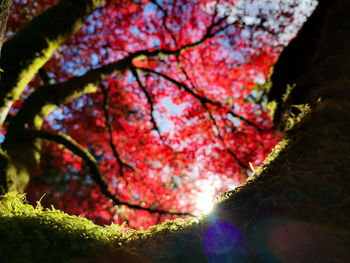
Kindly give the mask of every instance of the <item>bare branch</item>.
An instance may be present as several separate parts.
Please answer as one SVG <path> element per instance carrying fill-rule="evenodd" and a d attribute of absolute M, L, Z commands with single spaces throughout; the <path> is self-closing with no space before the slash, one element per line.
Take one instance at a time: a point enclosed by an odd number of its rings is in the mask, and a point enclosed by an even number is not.
<path fill-rule="evenodd" d="M 179 87 L 179 88 L 184 90 L 200 101 L 202 103 L 206 103 L 222 108 L 224 108 L 221 104 L 220 102 L 216 102 L 211 100 L 196 93 L 185 84 L 174 79 L 160 72 L 153 70 L 141 67 L 137 67 L 139 69 L 146 72 L 152 73 L 156 75 L 160 76 Z M 244 117 L 237 114 L 232 111 L 228 111 L 228 112 L 231 116 L 239 119 L 254 127 L 260 133 L 262 132 L 261 128 L 257 125 Z"/>
<path fill-rule="evenodd" d="M 108 185 L 105 180 L 100 170 L 97 162 L 93 156 L 85 149 L 73 139 L 69 136 L 65 134 L 61 133 L 53 133 L 49 131 L 43 130 L 26 130 L 21 133 L 21 135 L 32 139 L 39 138 L 48 140 L 53 141 L 62 145 L 73 153 L 82 158 L 87 164 L 92 174 L 92 178 L 99 187 L 104 196 L 111 199 L 115 205 L 124 205 L 129 207 L 129 208 L 148 211 L 148 212 L 152 213 L 167 214 L 171 215 L 188 216 L 193 216 L 189 213 L 185 212 L 169 211 L 144 207 L 140 205 L 127 202 L 120 201 L 115 195 L 110 192 Z"/>
<path fill-rule="evenodd" d="M 123 161 L 120 156 L 113 141 L 113 131 L 112 126 L 110 122 L 110 117 L 108 111 L 108 92 L 106 88 L 102 85 L 101 86 L 101 87 L 103 95 L 103 110 L 105 117 L 105 123 L 107 130 L 109 134 L 109 143 L 113 153 L 119 165 L 119 172 L 122 177 L 124 177 L 123 167 L 125 166 L 126 167 L 135 172 L 135 168 L 128 164 Z"/>
<path fill-rule="evenodd" d="M 212 101 L 204 97 L 197 94 L 185 84 L 177 81 L 162 73 L 153 70 L 142 68 L 138 68 L 141 70 L 148 72 L 153 73 L 162 77 L 166 79 L 177 86 L 181 89 L 183 89 L 190 94 L 200 101 L 200 102 L 202 106 L 208 113 L 210 118 L 217 130 L 219 139 L 221 140 L 224 145 L 224 146 L 227 151 L 238 163 L 242 168 L 249 169 L 249 167 L 242 162 L 238 157 L 237 155 L 232 152 L 232 150 L 227 147 L 226 144 L 215 119 L 211 112 L 208 108 L 206 104 L 216 105 L 214 106 L 222 107 L 220 103 Z M 236 114 L 231 111 L 229 111 L 230 114 L 234 114 L 234 117 L 240 117 L 240 119 L 246 119 Z M 253 124 L 253 126 L 257 128 L 260 132 L 260 128 L 257 125 Z M 185 71 L 182 72 L 188 77 Z M 247 120 L 247 123 L 251 123 L 251 122 Z"/>
<path fill-rule="evenodd" d="M 143 92 L 147 99 L 148 103 L 150 106 L 150 112 L 151 120 L 153 127 L 153 128 L 159 135 L 161 139 L 162 137 L 162 136 L 159 128 L 154 117 L 154 113 L 153 115 L 154 110 L 154 106 L 153 99 L 145 87 L 142 83 L 135 68 L 133 66 L 131 69 L 132 73 L 136 80 L 139 86 Z"/>
<path fill-rule="evenodd" d="M 151 0 L 151 2 L 157 6 L 161 11 L 163 14 L 163 18 L 162 23 L 167 32 L 169 33 L 171 37 L 175 44 L 175 46 L 177 42 L 174 34 L 167 25 L 166 22 L 168 16 L 168 12 L 155 0 Z"/>

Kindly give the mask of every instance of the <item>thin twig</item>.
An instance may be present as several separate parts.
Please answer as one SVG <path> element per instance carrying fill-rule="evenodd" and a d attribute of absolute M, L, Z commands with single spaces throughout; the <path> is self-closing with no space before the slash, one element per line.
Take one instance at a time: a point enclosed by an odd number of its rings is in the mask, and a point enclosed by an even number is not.
<path fill-rule="evenodd" d="M 167 25 L 166 22 L 168 15 L 167 11 L 155 0 L 151 0 L 151 2 L 157 6 L 161 11 L 163 14 L 163 18 L 162 23 L 167 32 L 169 33 L 171 37 L 174 42 L 175 46 L 177 42 L 174 34 Z"/>
<path fill-rule="evenodd" d="M 220 103 L 211 101 L 207 98 L 204 97 L 197 94 L 190 88 L 185 84 L 181 82 L 175 80 L 162 73 L 153 70 L 142 68 L 138 68 L 147 72 L 148 72 L 156 74 L 166 79 L 171 82 L 177 86 L 181 89 L 183 89 L 197 99 L 198 99 L 202 106 L 208 113 L 210 118 L 217 130 L 219 139 L 221 140 L 224 146 L 227 151 L 238 163 L 242 168 L 249 169 L 249 167 L 242 162 L 238 157 L 237 155 L 232 152 L 232 150 L 227 147 L 224 139 L 222 135 L 215 119 L 210 110 L 208 109 L 207 104 L 210 104 L 215 106 L 222 107 Z"/>
<path fill-rule="evenodd" d="M 220 102 L 216 102 L 211 100 L 196 93 L 185 84 L 174 79 L 160 72 L 145 68 L 139 67 L 137 68 L 143 71 L 155 74 L 164 78 L 170 82 L 174 84 L 185 91 L 190 94 L 201 102 L 210 104 L 216 106 L 220 108 L 224 108 L 225 109 L 221 104 Z M 257 125 L 244 117 L 237 114 L 230 110 L 228 112 L 231 116 L 239 119 L 243 121 L 252 126 L 260 133 L 262 132 L 261 128 Z"/>
<path fill-rule="evenodd" d="M 101 84 L 101 88 L 103 95 L 103 110 L 105 117 L 105 125 L 109 134 L 109 144 L 116 159 L 119 165 L 119 171 L 121 176 L 124 177 L 123 168 L 124 166 L 135 172 L 135 168 L 132 166 L 126 163 L 121 159 L 120 154 L 119 154 L 113 141 L 113 133 L 112 126 L 110 122 L 110 117 L 108 111 L 108 92 L 106 88 L 102 85 Z"/>
<path fill-rule="evenodd" d="M 135 68 L 136 67 L 131 67 L 131 71 L 137 82 L 140 88 L 146 97 L 149 105 L 150 105 L 150 112 L 151 122 L 153 126 L 153 128 L 159 135 L 161 139 L 162 137 L 162 136 L 159 128 L 157 124 L 153 114 L 154 110 L 154 106 L 153 99 L 151 95 L 147 90 L 146 88 L 142 83 Z"/>
<path fill-rule="evenodd" d="M 119 165 L 119 172 L 122 177 L 125 178 L 124 174 L 123 167 L 125 167 L 133 171 L 140 179 L 140 180 L 143 184 L 145 186 L 149 189 L 154 196 L 156 196 L 156 194 L 152 188 L 144 182 L 144 181 L 140 175 L 140 172 L 134 167 L 124 161 L 117 150 L 115 145 L 113 141 L 113 130 L 112 126 L 110 122 L 110 119 L 108 111 L 108 91 L 102 84 L 101 87 L 103 95 L 103 109 L 105 117 L 105 124 L 107 128 L 107 130 L 109 134 L 109 143 L 112 150 L 113 154 L 117 161 Z M 131 191 L 130 188 L 128 188 L 130 194 Z"/>
<path fill-rule="evenodd" d="M 238 156 L 234 153 L 233 152 L 226 144 L 224 139 L 221 133 L 218 125 L 215 118 L 212 114 L 211 112 L 206 105 L 207 104 L 202 104 L 202 105 L 206 110 L 208 112 L 209 116 L 215 127 L 217 131 L 219 139 L 220 139 L 224 146 L 226 150 L 238 163 L 242 168 L 249 169 L 249 167 L 242 162 Z"/>

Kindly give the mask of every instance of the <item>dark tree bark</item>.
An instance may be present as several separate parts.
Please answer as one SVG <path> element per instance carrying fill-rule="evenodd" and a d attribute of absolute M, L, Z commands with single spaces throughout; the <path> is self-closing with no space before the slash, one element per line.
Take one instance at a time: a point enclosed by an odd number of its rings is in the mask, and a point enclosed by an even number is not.
<path fill-rule="evenodd" d="M 6 30 L 6 26 L 9 13 L 9 10 L 11 6 L 12 2 L 11 0 L 1 0 L 0 3 L 0 53 L 1 55 L 1 50 L 5 34 Z"/>
<path fill-rule="evenodd" d="M 6 26 L 9 13 L 9 10 L 11 6 L 12 2 L 11 0 L 0 0 L 0 58 L 1 56 L 1 51 L 5 34 L 6 30 Z M 0 172 L 0 193 L 2 193 L 6 192 L 6 177 L 4 173 Z M 7 160 L 4 154 L 1 150 L 1 147 L 0 149 L 0 167 L 8 166 L 7 165 Z M 4 71 L 3 70 L 0 66 L 0 72 Z M 0 76 L 0 81 L 1 79 L 1 74 Z"/>

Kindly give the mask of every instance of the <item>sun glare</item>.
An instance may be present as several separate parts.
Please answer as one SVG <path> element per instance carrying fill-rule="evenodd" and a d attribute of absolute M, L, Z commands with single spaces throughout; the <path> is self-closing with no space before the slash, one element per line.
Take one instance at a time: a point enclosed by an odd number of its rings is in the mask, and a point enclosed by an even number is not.
<path fill-rule="evenodd" d="M 211 192 L 203 192 L 198 195 L 196 203 L 196 209 L 195 213 L 196 215 L 205 214 L 209 214 L 213 208 L 213 197 Z"/>
<path fill-rule="evenodd" d="M 208 180 L 200 182 L 201 187 L 202 191 L 198 192 L 196 198 L 194 215 L 199 216 L 202 214 L 206 215 L 210 213 L 214 207 L 214 200 L 216 196 L 217 190 L 221 188 L 222 184 L 221 180 L 217 180 L 213 179 L 215 180 Z M 237 187 L 237 185 L 231 182 L 227 184 L 229 185 L 228 190 L 231 190 Z"/>
<path fill-rule="evenodd" d="M 195 215 L 200 216 L 198 215 L 205 214 L 209 214 L 213 208 L 216 189 L 219 185 L 217 184 L 220 184 L 220 181 L 216 180 L 213 182 L 209 180 L 208 181 L 204 181 L 200 182 L 200 187 L 202 191 L 197 194 L 195 207 L 196 207 Z"/>

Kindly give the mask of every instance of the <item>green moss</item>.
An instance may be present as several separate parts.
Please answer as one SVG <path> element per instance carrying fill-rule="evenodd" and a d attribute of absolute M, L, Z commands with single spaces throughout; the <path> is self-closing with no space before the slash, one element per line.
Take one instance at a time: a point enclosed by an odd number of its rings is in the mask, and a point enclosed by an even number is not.
<path fill-rule="evenodd" d="M 156 247 L 160 243 L 164 245 L 171 240 L 187 233 L 193 235 L 194 230 L 204 218 L 179 219 L 171 221 L 167 221 L 162 224 L 151 227 L 146 231 L 137 231 L 116 225 L 112 225 L 103 227 L 96 225 L 88 219 L 76 216 L 72 216 L 54 208 L 44 209 L 38 201 L 36 207 L 26 204 L 25 195 L 11 192 L 0 198 L 0 257 L 3 262 L 115 262 L 116 258 L 121 262 L 149 262 L 145 255 L 139 256 L 134 252 L 142 251 Z"/>
<path fill-rule="evenodd" d="M 101 248 L 111 246 L 115 243 L 127 238 L 128 234 L 123 231 L 123 226 L 118 226 L 114 225 L 103 227 L 97 226 L 87 219 L 75 216 L 71 216 L 53 208 L 49 209 L 44 209 L 38 201 L 36 208 L 25 203 L 25 195 L 12 192 L 2 196 L 0 203 L 0 258 L 6 262 L 69 262 L 91 256 Z"/>

